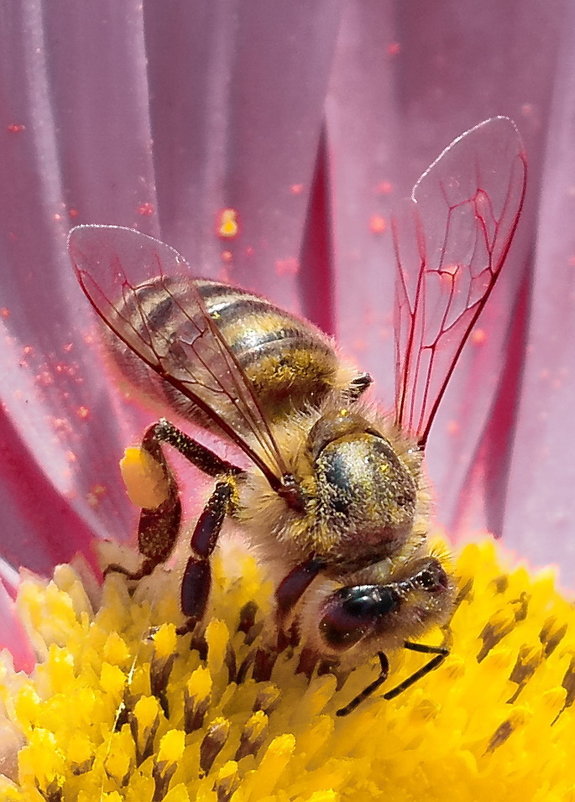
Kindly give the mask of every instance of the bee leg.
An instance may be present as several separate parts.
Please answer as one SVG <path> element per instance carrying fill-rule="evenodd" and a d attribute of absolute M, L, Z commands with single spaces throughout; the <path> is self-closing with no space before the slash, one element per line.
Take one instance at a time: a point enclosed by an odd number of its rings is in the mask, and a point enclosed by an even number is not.
<path fill-rule="evenodd" d="M 153 424 L 146 432 L 142 441 L 141 449 L 149 454 L 161 468 L 165 478 L 167 494 L 165 500 L 155 508 L 142 508 L 138 526 L 138 549 L 144 559 L 139 571 L 132 572 L 117 564 L 111 564 L 104 570 L 104 576 L 111 571 L 121 573 L 133 580 L 138 580 L 152 573 L 155 567 L 169 557 L 176 542 L 181 520 L 181 505 L 177 485 L 165 458 L 155 432 L 157 424 Z"/>
<path fill-rule="evenodd" d="M 104 576 L 111 572 L 121 573 L 132 580 L 138 580 L 151 574 L 157 565 L 168 558 L 173 548 L 180 524 L 181 516 L 181 506 L 177 491 L 175 497 L 171 496 L 162 504 L 158 508 L 150 509 L 145 508 L 141 511 L 138 530 L 138 550 L 145 558 L 140 568 L 133 572 L 119 564 L 113 563 L 108 565 L 103 572 Z"/>
<path fill-rule="evenodd" d="M 290 642 L 290 638 L 285 626 L 288 616 L 312 581 L 325 566 L 325 562 L 314 557 L 310 557 L 292 569 L 279 585 L 275 593 L 276 603 L 276 620 L 278 633 L 277 650 L 282 651 Z"/>
<path fill-rule="evenodd" d="M 365 391 L 372 383 L 373 379 L 369 373 L 362 373 L 355 377 L 351 382 L 346 391 L 346 394 L 350 402 L 355 402 Z"/>
<path fill-rule="evenodd" d="M 235 480 L 231 477 L 219 480 L 197 522 L 191 540 L 191 546 L 193 553 L 189 558 L 183 576 L 181 588 L 181 608 L 188 621 L 177 630 L 180 635 L 192 630 L 204 616 L 211 587 L 211 576 L 210 557 L 215 547 L 224 521 L 232 506 L 232 498 L 235 492 Z"/>
<path fill-rule="evenodd" d="M 121 565 L 112 564 L 107 567 L 104 573 L 115 571 L 137 580 L 152 573 L 155 567 L 168 559 L 176 543 L 181 521 L 181 506 L 177 484 L 169 467 L 163 452 L 162 444 L 168 444 L 177 450 L 195 466 L 208 475 L 214 477 L 225 475 L 238 475 L 244 473 L 241 469 L 222 459 L 207 448 L 194 440 L 163 417 L 147 429 L 142 440 L 141 448 L 151 456 L 159 465 L 165 477 L 167 489 L 167 498 L 157 508 L 142 508 L 138 528 L 138 549 L 144 560 L 139 570 L 135 572 L 131 572 Z"/>
<path fill-rule="evenodd" d="M 341 717 L 347 715 L 357 708 L 357 706 L 382 685 L 387 679 L 389 671 L 389 664 L 387 656 L 382 652 L 378 652 L 378 657 L 380 661 L 380 675 L 371 683 L 365 688 L 345 706 L 336 711 L 336 715 Z M 383 698 L 388 698 L 386 694 Z"/>
<path fill-rule="evenodd" d="M 141 447 L 148 451 L 156 460 L 158 451 L 161 458 L 157 460 L 162 464 L 163 456 L 161 452 L 160 443 L 168 444 L 177 450 L 189 461 L 204 473 L 215 478 L 225 475 L 239 475 L 245 473 L 242 469 L 222 459 L 212 451 L 196 441 L 165 418 L 161 418 L 146 431 Z"/>

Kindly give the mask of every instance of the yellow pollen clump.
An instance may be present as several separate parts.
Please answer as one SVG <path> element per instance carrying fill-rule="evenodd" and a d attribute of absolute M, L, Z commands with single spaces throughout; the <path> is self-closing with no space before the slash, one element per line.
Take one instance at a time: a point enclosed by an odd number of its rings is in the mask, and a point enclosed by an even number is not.
<path fill-rule="evenodd" d="M 300 650 L 291 646 L 277 656 L 268 649 L 273 628 L 272 589 L 254 559 L 230 548 L 215 559 L 212 597 L 205 629 L 178 636 L 182 618 L 178 610 L 180 572 L 160 568 L 139 584 L 111 572 L 99 591 L 84 588 L 80 572 L 69 566 L 59 567 L 50 582 L 26 576 L 16 604 L 40 659 L 31 677 L 14 671 L 6 654 L 0 664 L 0 701 L 3 719 L 0 765 L 10 776 L 0 774 L 0 799 L 7 802 L 187 802 L 333 802 L 375 799 L 475 802 L 502 798 L 509 802 L 574 802 L 575 786 L 570 757 L 575 739 L 575 607 L 557 592 L 551 571 L 531 576 L 524 566 L 504 571 L 493 543 L 487 539 L 463 548 L 453 565 L 460 592 L 448 639 L 452 651 L 443 664 L 393 700 L 383 701 L 382 694 L 422 665 L 422 655 L 402 649 L 389 655 L 391 670 L 387 683 L 346 717 L 334 715 L 378 675 L 378 657 L 344 678 L 326 674 L 310 678 L 297 672 Z M 432 631 L 421 641 L 435 646 L 443 643 L 447 633 Z"/>
<path fill-rule="evenodd" d="M 160 464 L 150 454 L 138 447 L 130 447 L 125 450 L 124 456 L 120 461 L 120 467 L 123 479 L 129 499 L 136 507 L 155 509 L 167 499 L 169 492 L 169 488 L 165 473 Z"/>

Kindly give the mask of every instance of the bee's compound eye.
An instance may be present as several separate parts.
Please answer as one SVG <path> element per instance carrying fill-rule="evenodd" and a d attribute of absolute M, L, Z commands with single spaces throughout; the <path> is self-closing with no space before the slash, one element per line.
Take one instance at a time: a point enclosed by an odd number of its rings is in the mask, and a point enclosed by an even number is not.
<path fill-rule="evenodd" d="M 325 641 L 330 647 L 343 649 L 348 648 L 363 638 L 366 633 L 373 628 L 381 617 L 395 610 L 400 602 L 399 595 L 392 587 L 372 585 L 342 588 L 331 595 L 324 606 L 324 614 L 320 622 L 320 631 Z"/>
<path fill-rule="evenodd" d="M 345 601 L 342 606 L 347 615 L 359 619 L 365 618 L 372 615 L 376 605 L 372 596 L 366 595 L 353 597 Z"/>

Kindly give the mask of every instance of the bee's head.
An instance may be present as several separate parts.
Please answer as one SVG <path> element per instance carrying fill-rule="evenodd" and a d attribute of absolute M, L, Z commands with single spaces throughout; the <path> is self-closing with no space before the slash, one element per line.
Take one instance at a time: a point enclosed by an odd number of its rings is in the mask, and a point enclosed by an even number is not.
<path fill-rule="evenodd" d="M 383 584 L 370 584 L 342 587 L 325 596 L 319 611 L 319 633 L 322 651 L 342 658 L 345 652 L 360 649 L 362 653 L 373 655 L 377 651 L 401 647 L 406 639 L 417 638 L 432 626 L 444 624 L 451 615 L 455 591 L 454 581 L 436 557 L 426 556 L 410 561 L 402 570 L 403 577 Z"/>
<path fill-rule="evenodd" d="M 351 541 L 361 542 L 363 551 L 377 551 L 378 556 L 382 559 L 395 553 L 399 545 L 405 541 L 412 529 L 417 509 L 418 473 L 397 454 L 389 439 L 376 430 L 360 415 L 347 409 L 339 409 L 321 417 L 311 429 L 308 439 L 308 449 L 313 461 L 317 485 L 319 524 Z"/>

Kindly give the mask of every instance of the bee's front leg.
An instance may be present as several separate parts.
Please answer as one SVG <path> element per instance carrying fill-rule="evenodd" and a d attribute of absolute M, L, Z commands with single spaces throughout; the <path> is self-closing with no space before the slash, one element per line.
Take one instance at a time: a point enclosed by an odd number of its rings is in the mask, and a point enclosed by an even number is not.
<path fill-rule="evenodd" d="M 316 557 L 311 557 L 297 565 L 285 576 L 278 586 L 275 592 L 276 609 L 275 616 L 277 633 L 274 642 L 270 638 L 267 645 L 260 647 L 254 657 L 254 664 L 253 677 L 258 681 L 266 681 L 270 679 L 274 664 L 279 653 L 290 645 L 294 645 L 300 634 L 296 630 L 292 614 L 297 604 L 314 579 L 325 567 L 325 562 Z"/>
<path fill-rule="evenodd" d="M 142 440 L 141 449 L 154 459 L 162 472 L 166 488 L 166 496 L 160 505 L 154 508 L 143 508 L 140 515 L 138 530 L 138 549 L 144 559 L 138 571 L 132 572 L 118 564 L 111 564 L 106 568 L 105 573 L 116 571 L 136 580 L 150 574 L 158 564 L 166 561 L 172 552 L 178 536 L 181 519 L 181 505 L 177 483 L 163 453 L 163 444 L 168 444 L 177 450 L 194 465 L 209 476 L 216 477 L 224 475 L 233 476 L 241 475 L 243 470 L 223 460 L 207 448 L 194 440 L 165 419 L 162 418 L 147 429 Z"/>
<path fill-rule="evenodd" d="M 275 591 L 276 605 L 276 621 L 278 633 L 277 648 L 280 652 L 288 645 L 289 635 L 286 631 L 286 625 L 292 612 L 300 599 L 311 583 L 325 566 L 325 562 L 315 557 L 311 557 L 294 567 L 281 582 Z"/>

